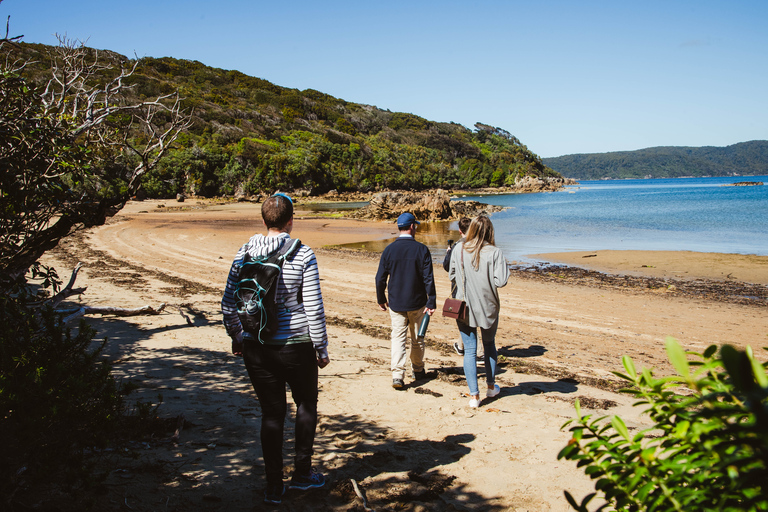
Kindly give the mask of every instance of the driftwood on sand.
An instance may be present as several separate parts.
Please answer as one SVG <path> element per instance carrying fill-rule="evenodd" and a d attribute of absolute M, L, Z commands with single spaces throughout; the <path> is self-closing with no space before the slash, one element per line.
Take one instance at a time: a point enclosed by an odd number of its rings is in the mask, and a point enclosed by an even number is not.
<path fill-rule="evenodd" d="M 61 319 L 64 324 L 88 314 L 95 314 L 121 316 L 121 317 L 143 315 L 155 315 L 161 313 L 167 305 L 163 303 L 157 309 L 149 305 L 137 308 L 102 307 L 86 306 L 82 306 L 75 308 L 62 310 L 62 309 L 55 310 L 57 313 L 66 315 Z M 50 300 L 51 307 L 55 308 L 70 296 L 83 294 L 88 287 L 74 288 L 74 284 L 77 278 L 78 273 L 82 267 L 82 263 L 78 263 L 73 270 L 68 283 L 65 287 Z"/>

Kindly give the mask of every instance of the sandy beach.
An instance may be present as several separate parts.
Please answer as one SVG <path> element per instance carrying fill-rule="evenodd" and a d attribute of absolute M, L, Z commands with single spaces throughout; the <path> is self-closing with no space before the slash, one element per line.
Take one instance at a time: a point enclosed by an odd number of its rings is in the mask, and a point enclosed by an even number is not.
<path fill-rule="evenodd" d="M 688 350 L 703 351 L 709 344 L 751 345 L 761 358 L 768 343 L 767 300 L 750 296 L 736 302 L 705 294 L 686 293 L 682 282 L 746 283 L 764 292 L 768 281 L 768 258 L 736 255 L 633 251 L 537 255 L 541 261 L 634 278 L 619 284 L 556 273 L 515 272 L 501 294 L 502 306 L 497 346 L 503 358 L 499 380 L 503 392 L 470 411 L 460 358 L 450 347 L 458 335 L 455 324 L 435 315 L 427 335 L 427 382 L 416 384 L 407 379 L 405 391 L 392 390 L 389 366 L 389 316 L 376 307 L 374 284 L 378 255 L 330 248 L 341 243 L 387 239 L 395 234 L 394 224 L 323 217 L 298 208 L 293 235 L 316 250 L 328 322 L 331 364 L 320 372 L 319 426 L 316 442 L 316 466 L 328 476 L 326 488 L 304 493 L 288 491 L 281 507 L 285 510 L 363 510 L 363 501 L 352 488 L 355 480 L 372 510 L 482 510 L 569 511 L 563 493 L 566 489 L 579 498 L 593 491 L 592 481 L 572 464 L 555 458 L 571 436 L 559 427 L 574 415 L 573 402 L 577 397 L 591 414 L 620 414 L 633 431 L 647 424 L 628 396 L 616 393 L 618 381 L 611 372 L 621 369 L 621 356 L 630 355 L 638 367 L 654 367 L 659 374 L 671 372 L 664 350 L 665 337 L 674 336 Z M 238 248 L 255 232 L 263 232 L 258 205 L 248 203 L 196 204 L 194 200 L 183 204 L 172 201 L 131 202 L 104 226 L 67 239 L 47 257 L 64 278 L 78 260 L 85 264 L 77 283 L 89 289 L 72 303 L 121 307 L 167 304 L 162 314 L 153 316 L 91 318 L 100 338 L 108 337 L 107 351 L 117 376 L 138 386 L 128 400 L 162 401 L 158 414 L 175 426 L 182 415 L 185 423 L 175 440 L 172 432 L 145 440 L 125 453 L 112 455 L 120 471 L 111 472 L 95 507 L 102 510 L 260 510 L 264 480 L 258 436 L 260 411 L 241 360 L 232 355 L 218 307 L 229 267 Z M 449 280 L 441 265 L 435 266 L 439 307 L 449 294 Z M 292 454 L 292 421 L 287 421 L 285 455 Z"/>

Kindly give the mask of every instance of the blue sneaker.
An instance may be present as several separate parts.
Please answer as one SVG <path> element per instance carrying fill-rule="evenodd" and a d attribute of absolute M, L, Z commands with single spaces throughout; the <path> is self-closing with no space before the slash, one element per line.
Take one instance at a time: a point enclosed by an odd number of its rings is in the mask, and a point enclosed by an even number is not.
<path fill-rule="evenodd" d="M 286 488 L 284 484 L 281 482 L 277 484 L 268 484 L 265 490 L 264 501 L 265 503 L 274 504 L 281 504 L 281 500 L 283 495 L 285 494 Z"/>
<path fill-rule="evenodd" d="M 289 488 L 292 489 L 305 490 L 324 487 L 325 481 L 325 477 L 313 468 L 312 468 L 308 475 L 300 475 L 294 474 L 290 482 Z"/>

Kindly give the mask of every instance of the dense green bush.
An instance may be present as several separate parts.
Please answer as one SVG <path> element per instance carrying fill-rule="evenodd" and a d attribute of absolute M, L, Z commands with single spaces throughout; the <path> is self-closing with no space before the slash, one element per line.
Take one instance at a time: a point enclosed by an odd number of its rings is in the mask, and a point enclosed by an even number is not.
<path fill-rule="evenodd" d="M 582 416 L 577 402 L 578 419 L 566 422 L 574 436 L 557 458 L 576 461 L 595 482 L 595 488 L 606 502 L 597 509 L 660 511 L 768 511 L 768 378 L 764 366 L 756 361 L 750 348 L 743 352 L 726 345 L 715 358 L 717 347 L 711 346 L 702 354 L 684 352 L 678 343 L 671 338 L 667 340 L 667 354 L 679 375 L 657 378 L 647 369 L 637 372 L 631 359 L 625 356 L 622 361 L 626 372 L 615 374 L 634 385 L 624 391 L 637 397 L 636 406 L 642 406 L 653 421 L 653 426 L 632 435 L 621 418 Z M 566 491 L 566 497 L 574 509 L 584 512 L 597 493 L 589 494 L 580 504 Z"/>
<path fill-rule="evenodd" d="M 0 438 L 5 443 L 0 453 L 0 495 L 10 497 L 27 482 L 42 481 L 76 481 L 88 472 L 83 462 L 84 449 L 105 445 L 117 422 L 123 409 L 122 398 L 109 366 L 100 354 L 106 340 L 93 344 L 94 331 L 83 320 L 75 333 L 61 323 L 60 317 L 49 308 L 34 307 L 38 297 L 29 295 L 24 289 L 17 289 L 0 297 L 0 406 Z"/>
<path fill-rule="evenodd" d="M 570 178 L 581 180 L 595 180 L 607 178 L 618 179 L 664 178 L 722 176 L 745 176 L 766 174 L 768 158 L 768 140 L 756 140 L 723 147 L 706 146 L 702 147 L 656 147 L 637 150 L 590 154 L 575 154 L 543 159 L 543 163 Z"/>

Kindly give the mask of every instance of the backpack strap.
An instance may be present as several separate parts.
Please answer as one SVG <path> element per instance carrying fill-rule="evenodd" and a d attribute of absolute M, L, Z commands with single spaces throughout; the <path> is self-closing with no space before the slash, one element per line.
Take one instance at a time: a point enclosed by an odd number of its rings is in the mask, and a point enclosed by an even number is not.
<path fill-rule="evenodd" d="M 291 259 L 296 253 L 299 249 L 301 245 L 300 239 L 291 239 L 289 238 L 281 247 L 277 252 L 279 256 L 280 264 L 281 264 L 286 260 Z"/>
<path fill-rule="evenodd" d="M 279 255 L 278 259 L 278 263 L 281 267 L 286 260 L 291 259 L 298 251 L 301 246 L 301 242 L 300 239 L 291 239 L 289 238 L 278 251 Z M 297 296 L 297 302 L 302 305 L 303 302 L 303 291 L 300 287 Z"/>

